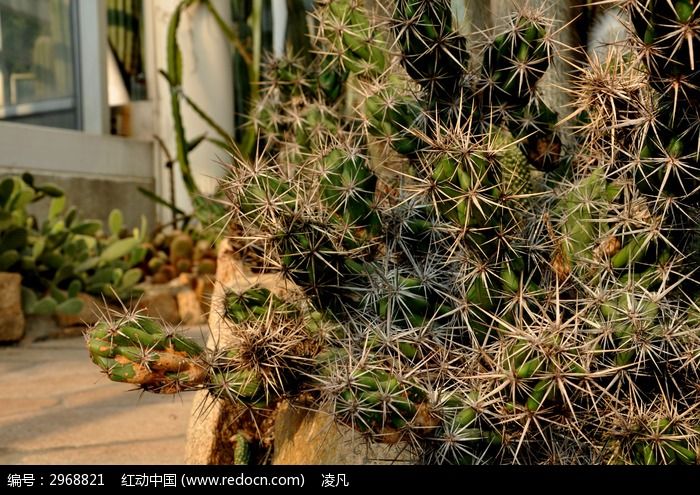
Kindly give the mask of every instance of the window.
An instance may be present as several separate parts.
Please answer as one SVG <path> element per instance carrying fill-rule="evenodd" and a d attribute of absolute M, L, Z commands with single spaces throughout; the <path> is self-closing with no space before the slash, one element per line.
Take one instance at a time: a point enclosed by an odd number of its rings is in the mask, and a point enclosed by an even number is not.
<path fill-rule="evenodd" d="M 79 108 L 77 75 L 77 3 L 70 0 L 0 0 L 0 119 L 17 122 L 75 129 L 81 128 L 81 120 Z"/>

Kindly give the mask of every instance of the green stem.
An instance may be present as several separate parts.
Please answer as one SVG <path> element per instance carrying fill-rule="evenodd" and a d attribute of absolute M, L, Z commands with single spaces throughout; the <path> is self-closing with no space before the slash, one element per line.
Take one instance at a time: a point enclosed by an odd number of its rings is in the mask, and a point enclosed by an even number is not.
<path fill-rule="evenodd" d="M 221 137 L 224 142 L 230 141 L 231 137 L 228 132 L 224 129 L 215 121 L 197 104 L 193 100 L 183 93 L 182 95 L 185 100 L 196 113 Z"/>
<path fill-rule="evenodd" d="M 182 55 L 177 42 L 177 30 L 179 26 L 182 10 L 191 4 L 192 0 L 185 0 L 177 6 L 168 26 L 167 49 L 167 73 L 160 72 L 168 79 L 171 101 L 171 107 L 176 143 L 177 159 L 179 163 L 184 184 L 192 200 L 200 196 L 200 192 L 197 186 L 190 166 L 187 147 L 187 141 L 182 119 L 180 100 L 182 81 Z"/>
<path fill-rule="evenodd" d="M 213 5 L 210 0 L 201 0 L 214 18 L 219 27 L 231 44 L 244 60 L 247 65 L 249 66 L 253 64 L 253 60 L 250 54 L 230 25 L 227 24 Z"/>
<path fill-rule="evenodd" d="M 253 45 L 253 57 L 251 71 L 251 81 L 254 83 L 251 88 L 251 101 L 255 103 L 258 99 L 262 52 L 262 16 L 263 0 L 253 0 L 253 6 L 251 16 L 251 22 Z"/>
<path fill-rule="evenodd" d="M 249 108 L 254 109 L 259 97 L 259 90 L 261 70 L 262 46 L 262 20 L 263 0 L 253 0 L 253 3 L 250 21 L 252 33 L 253 51 L 252 63 L 249 67 L 250 79 L 250 101 Z M 240 146 L 240 150 L 243 156 L 248 157 L 252 155 L 255 145 L 256 138 L 254 126 L 248 125 Z"/>

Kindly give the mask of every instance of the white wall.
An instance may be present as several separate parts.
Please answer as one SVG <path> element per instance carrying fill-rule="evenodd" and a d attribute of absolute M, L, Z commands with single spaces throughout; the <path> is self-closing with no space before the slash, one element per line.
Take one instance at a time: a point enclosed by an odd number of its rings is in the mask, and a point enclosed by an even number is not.
<path fill-rule="evenodd" d="M 0 122 L 0 167 L 3 173 L 21 172 L 26 170 L 48 174 L 120 180 L 146 180 L 152 178 L 152 142 L 109 136 L 92 135 L 77 131 L 12 123 Z"/>

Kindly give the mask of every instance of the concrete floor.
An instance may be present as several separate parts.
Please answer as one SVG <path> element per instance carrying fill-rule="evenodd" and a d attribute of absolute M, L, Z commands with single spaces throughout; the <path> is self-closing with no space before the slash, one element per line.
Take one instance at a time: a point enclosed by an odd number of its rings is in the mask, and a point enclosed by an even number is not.
<path fill-rule="evenodd" d="M 130 390 L 132 386 L 110 382 L 89 359 L 82 337 L 33 343 L 27 346 L 0 347 L 0 464 L 184 464 L 185 439 L 192 399 L 192 393 L 178 396 L 158 396 Z"/>

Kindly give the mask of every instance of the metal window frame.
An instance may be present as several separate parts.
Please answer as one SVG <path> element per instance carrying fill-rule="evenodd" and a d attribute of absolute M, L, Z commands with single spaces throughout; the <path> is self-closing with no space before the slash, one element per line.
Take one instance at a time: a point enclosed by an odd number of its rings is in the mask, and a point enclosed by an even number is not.
<path fill-rule="evenodd" d="M 106 0 L 71 0 L 70 11 L 72 28 L 74 96 L 47 99 L 42 101 L 6 105 L 0 109 L 0 119 L 43 114 L 75 108 L 77 129 L 92 134 L 109 134 L 109 111 L 107 95 L 106 57 L 107 41 L 107 14 Z"/>
<path fill-rule="evenodd" d="M 107 84 L 106 61 L 107 37 L 106 0 L 71 0 L 76 7 L 72 9 L 75 25 L 73 40 L 76 44 L 75 82 L 78 118 L 82 129 L 73 130 L 11 122 L 0 121 L 0 149 L 4 150 L 0 159 L 0 170 L 4 173 L 15 173 L 26 170 L 68 177 L 74 176 L 104 178 L 111 180 L 126 180 L 149 185 L 153 179 L 153 161 L 154 147 L 152 141 L 109 136 L 109 109 L 107 97 Z M 69 102 L 56 99 L 32 103 L 35 113 L 48 113 L 70 107 Z"/>
<path fill-rule="evenodd" d="M 32 116 L 51 113 L 61 111 L 76 109 L 77 105 L 76 98 L 72 97 L 63 97 L 61 98 L 54 98 L 33 102 L 7 105 L 0 108 L 0 119 L 5 119 L 17 117 Z M 78 112 L 78 117 L 80 116 Z"/>
<path fill-rule="evenodd" d="M 79 74 L 77 78 L 79 118 L 81 124 L 80 128 L 85 132 L 93 134 L 109 134 L 109 112 L 107 92 L 106 52 L 107 48 L 107 0 L 73 0 L 77 5 L 77 15 L 78 19 L 76 33 L 78 37 L 79 63 Z"/>
<path fill-rule="evenodd" d="M 81 39 L 79 31 L 80 21 L 80 8 L 76 1 L 72 0 L 71 5 L 71 13 L 72 37 L 74 60 L 73 69 L 73 77 L 75 92 L 75 108 L 76 114 L 77 130 L 82 130 L 83 126 L 82 83 L 81 79 L 82 65 L 80 54 L 80 45 Z"/>

